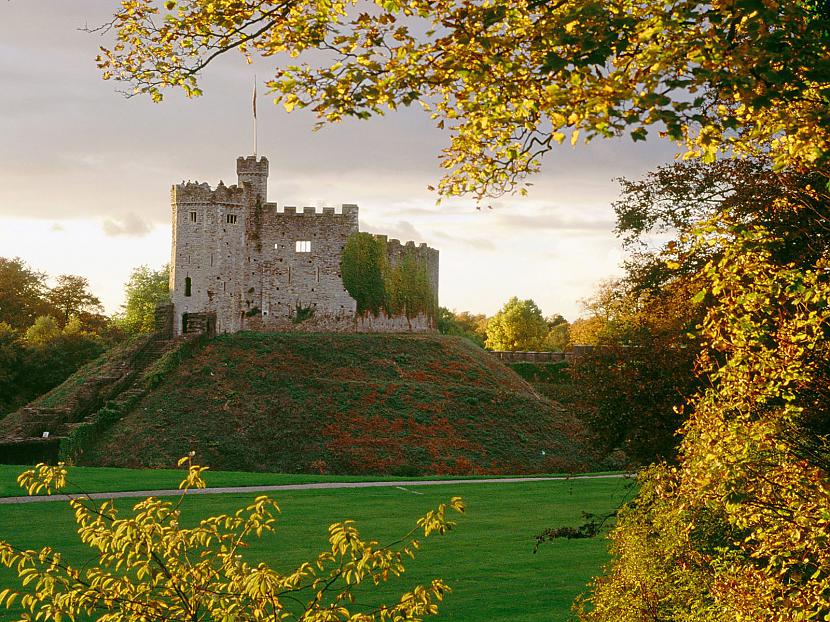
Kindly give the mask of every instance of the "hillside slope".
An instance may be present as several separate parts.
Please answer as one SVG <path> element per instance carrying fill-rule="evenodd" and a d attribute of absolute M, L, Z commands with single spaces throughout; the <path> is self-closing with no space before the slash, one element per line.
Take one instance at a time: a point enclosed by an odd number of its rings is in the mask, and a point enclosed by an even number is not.
<path fill-rule="evenodd" d="M 180 364 L 128 414 L 95 439 L 79 459 L 84 464 L 123 466 L 166 466 L 188 451 L 196 450 L 199 462 L 223 469 L 299 472 L 414 474 L 445 473 L 509 473 L 548 472 L 591 467 L 584 450 L 574 438 L 575 422 L 561 407 L 538 396 L 524 380 L 482 350 L 457 337 L 361 334 L 268 334 L 244 333 L 217 337 Z"/>

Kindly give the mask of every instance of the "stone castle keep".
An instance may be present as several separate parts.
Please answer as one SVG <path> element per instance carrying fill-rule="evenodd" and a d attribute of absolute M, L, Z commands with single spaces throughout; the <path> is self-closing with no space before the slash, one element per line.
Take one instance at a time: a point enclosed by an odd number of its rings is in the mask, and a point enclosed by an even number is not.
<path fill-rule="evenodd" d="M 358 312 L 359 305 L 346 288 L 341 275 L 341 255 L 349 239 L 359 232 L 357 205 L 343 204 L 340 211 L 325 206 L 320 213 L 314 207 L 278 209 L 277 204 L 267 202 L 268 159 L 251 156 L 237 158 L 238 185 L 226 186 L 221 181 L 214 190 L 206 183 L 183 183 L 172 187 L 172 221 L 173 231 L 170 285 L 175 335 L 202 329 L 228 334 L 242 330 L 287 330 L 357 332 L 421 332 L 435 329 L 433 312 Z M 438 251 L 427 246 L 374 236 L 386 253 L 384 266 L 396 267 L 407 261 L 424 272 L 432 298 L 430 308 L 437 309 L 438 273 Z"/>

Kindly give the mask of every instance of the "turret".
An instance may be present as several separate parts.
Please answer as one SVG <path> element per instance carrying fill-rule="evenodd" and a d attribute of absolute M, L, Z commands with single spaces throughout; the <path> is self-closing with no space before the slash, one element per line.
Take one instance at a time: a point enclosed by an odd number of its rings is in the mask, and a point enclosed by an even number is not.
<path fill-rule="evenodd" d="M 250 184 L 253 199 L 259 196 L 261 204 L 266 204 L 267 198 L 268 159 L 264 156 L 259 158 L 255 156 L 240 157 L 237 158 L 237 166 L 238 182 L 240 187 L 245 183 Z"/>

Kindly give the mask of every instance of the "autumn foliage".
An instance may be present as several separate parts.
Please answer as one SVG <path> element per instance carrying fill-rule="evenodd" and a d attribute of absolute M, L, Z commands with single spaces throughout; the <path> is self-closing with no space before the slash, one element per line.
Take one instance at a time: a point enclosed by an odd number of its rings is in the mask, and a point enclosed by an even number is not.
<path fill-rule="evenodd" d="M 353 521 L 332 524 L 328 530 L 330 547 L 314 558 L 284 572 L 250 560 L 245 553 L 249 540 L 275 532 L 279 506 L 264 495 L 232 514 L 203 518 L 190 528 L 180 506 L 189 487 L 204 488 L 204 468 L 194 464 L 188 456 L 179 462 L 188 464 L 188 472 L 180 487 L 183 491 L 179 499 L 167 500 L 151 497 L 137 503 L 129 513 L 122 514 L 111 500 L 95 506 L 81 494 L 70 501 L 81 541 L 95 552 L 95 562 L 74 566 L 50 546 L 39 550 L 21 550 L 9 542 L 0 541 L 0 565 L 15 569 L 20 584 L 0 589 L 0 606 L 20 605 L 20 621 L 33 619 L 58 622 L 88 615 L 105 622 L 222 620 L 271 621 L 275 619 L 307 622 L 421 620 L 438 612 L 438 605 L 450 588 L 439 579 L 412 588 L 390 604 L 370 603 L 365 589 L 361 591 L 361 604 L 355 604 L 354 592 L 360 584 L 377 585 L 403 573 L 405 558 L 414 558 L 424 538 L 451 530 L 455 524 L 447 517 L 448 510 L 465 511 L 460 497 L 421 516 L 413 529 L 388 547 L 362 537 Z M 41 464 L 21 475 L 18 482 L 30 493 L 59 491 L 67 482 L 68 471 L 62 463 L 52 467 Z"/>

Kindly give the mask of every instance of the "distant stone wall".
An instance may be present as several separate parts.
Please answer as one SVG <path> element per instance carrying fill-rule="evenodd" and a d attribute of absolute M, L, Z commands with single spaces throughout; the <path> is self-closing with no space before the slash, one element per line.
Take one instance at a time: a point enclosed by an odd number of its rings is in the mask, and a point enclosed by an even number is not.
<path fill-rule="evenodd" d="M 356 318 L 356 332 L 382 332 L 399 333 L 414 332 L 419 333 L 435 331 L 434 319 L 423 312 L 411 318 L 403 316 L 388 317 L 382 312 L 376 316 L 369 314 Z"/>
<path fill-rule="evenodd" d="M 593 350 L 594 346 L 578 345 L 571 350 L 566 352 L 557 352 L 509 351 L 489 351 L 492 355 L 505 362 L 532 362 L 536 363 L 568 361 L 580 357 Z"/>

